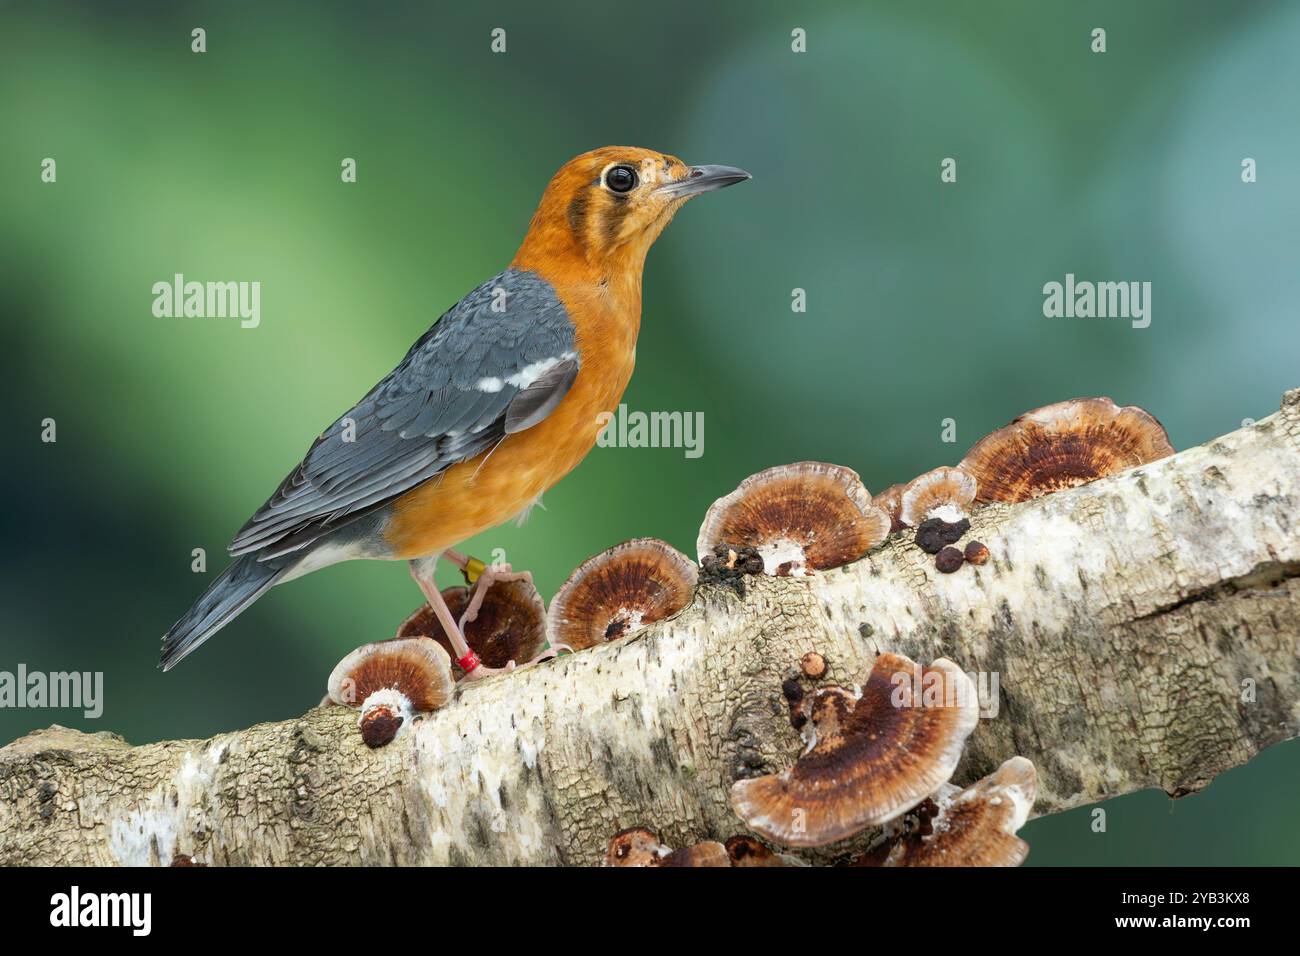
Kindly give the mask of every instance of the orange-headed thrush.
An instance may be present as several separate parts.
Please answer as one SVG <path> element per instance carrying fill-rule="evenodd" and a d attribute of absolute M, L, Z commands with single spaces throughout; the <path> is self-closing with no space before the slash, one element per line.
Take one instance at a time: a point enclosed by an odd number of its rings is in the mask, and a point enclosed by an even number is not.
<path fill-rule="evenodd" d="M 691 197 L 748 179 L 746 171 L 724 166 L 689 166 L 672 156 L 640 148 L 608 147 L 582 154 L 563 166 L 547 186 L 521 246 L 508 268 L 466 295 L 418 339 L 396 367 L 316 439 L 303 459 L 235 536 L 229 550 L 236 558 L 164 637 L 161 664 L 168 670 L 272 587 L 336 562 L 360 558 L 406 560 L 471 678 L 492 672 L 477 661 L 433 581 L 434 566 L 442 554 L 478 572 L 482 565 L 453 550 L 455 545 L 526 510 L 589 454 L 607 417 L 617 406 L 632 374 L 641 314 L 642 272 L 648 250 L 676 213 Z M 475 594 L 513 573 L 506 567 L 479 573 Z"/>

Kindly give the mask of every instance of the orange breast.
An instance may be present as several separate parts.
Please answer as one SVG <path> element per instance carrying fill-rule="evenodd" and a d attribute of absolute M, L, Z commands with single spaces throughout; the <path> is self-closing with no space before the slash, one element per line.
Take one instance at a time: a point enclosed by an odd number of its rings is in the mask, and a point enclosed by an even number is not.
<path fill-rule="evenodd" d="M 550 416 L 528 430 L 505 438 L 495 449 L 454 466 L 396 500 L 386 536 L 396 558 L 407 559 L 435 554 L 516 516 L 575 467 L 592 449 L 603 425 L 601 412 L 614 412 L 632 375 L 639 318 L 639 286 L 632 316 L 626 309 L 611 310 L 606 291 L 587 301 L 575 296 L 565 296 L 571 317 L 581 309 L 587 321 L 575 318 L 576 342 L 581 359 L 580 370 L 568 394 Z"/>

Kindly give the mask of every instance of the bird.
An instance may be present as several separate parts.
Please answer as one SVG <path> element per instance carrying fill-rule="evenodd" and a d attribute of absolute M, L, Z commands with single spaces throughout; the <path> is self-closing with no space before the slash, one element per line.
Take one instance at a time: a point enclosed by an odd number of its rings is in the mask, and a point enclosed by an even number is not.
<path fill-rule="evenodd" d="M 613 146 L 587 151 L 564 164 L 547 184 L 518 251 L 507 268 L 468 293 L 418 338 L 395 368 L 314 440 L 304 457 L 238 532 L 228 547 L 233 560 L 163 637 L 160 667 L 169 671 L 270 589 L 344 560 L 371 559 L 403 560 L 453 645 L 465 679 L 478 679 L 516 666 L 493 669 L 481 663 L 465 641 L 462 630 L 494 582 L 529 576 L 504 565 L 489 566 L 455 549 L 458 543 L 525 512 L 587 456 L 631 380 L 641 319 L 643 267 L 650 248 L 681 207 L 695 196 L 748 180 L 751 174 L 731 166 L 686 164 L 675 156 L 645 148 Z M 457 622 L 434 583 L 434 571 L 441 556 L 457 564 L 474 585 L 473 601 Z"/>

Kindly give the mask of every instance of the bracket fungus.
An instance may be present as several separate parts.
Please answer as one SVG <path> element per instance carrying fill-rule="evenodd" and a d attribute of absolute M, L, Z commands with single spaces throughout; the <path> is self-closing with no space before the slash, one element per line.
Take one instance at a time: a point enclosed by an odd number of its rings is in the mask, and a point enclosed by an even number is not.
<path fill-rule="evenodd" d="M 979 719 L 975 684 L 953 662 L 940 658 L 925 669 L 904 656 L 887 653 L 878 657 L 859 695 L 840 687 L 819 688 L 802 699 L 804 752 L 787 771 L 734 782 L 730 796 L 733 809 L 748 826 L 765 839 L 788 846 L 813 847 L 835 842 L 900 816 L 948 781 L 961 757 L 964 743 Z"/>
<path fill-rule="evenodd" d="M 664 542 L 653 538 L 638 538 L 619 544 L 583 562 L 573 573 L 552 599 L 547 619 L 549 636 L 553 646 L 563 645 L 576 651 L 628 636 L 642 628 L 679 612 L 692 600 L 699 570 L 688 557 Z"/>
<path fill-rule="evenodd" d="M 608 843 L 604 862 L 604 866 L 633 867 L 659 866 L 663 857 L 672 851 L 661 843 L 657 834 L 645 827 L 632 827 L 620 831 L 613 836 Z"/>
<path fill-rule="evenodd" d="M 977 481 L 973 476 L 959 468 L 943 466 L 925 473 L 915 478 L 904 487 L 900 501 L 900 518 L 905 525 L 916 527 L 928 519 L 938 519 L 950 524 L 956 524 L 968 517 L 968 510 L 975 499 L 977 490 Z"/>
<path fill-rule="evenodd" d="M 1015 834 L 1026 822 L 1036 795 L 1036 770 L 1030 760 L 1017 756 L 1009 759 L 991 774 L 965 789 L 949 785 L 907 814 L 887 826 L 884 845 L 867 854 L 886 867 L 974 866 L 980 867 L 1019 866 L 1026 857 L 1030 847 Z"/>
<path fill-rule="evenodd" d="M 437 642 L 421 638 L 382 641 L 361 646 L 344 657 L 331 673 L 328 684 L 329 698 L 337 704 L 360 708 L 359 724 L 364 742 L 371 748 L 382 746 L 392 741 L 416 713 L 430 712 L 444 706 L 452 697 L 454 686 L 449 655 Z"/>
<path fill-rule="evenodd" d="M 727 839 L 724 845 L 732 866 L 748 868 L 765 867 L 796 867 L 809 865 L 804 861 L 791 855 L 777 853 L 753 837 L 746 835 L 736 835 Z"/>
<path fill-rule="evenodd" d="M 701 563 L 720 546 L 757 549 L 763 560 L 765 574 L 783 576 L 838 567 L 859 559 L 888 536 L 891 524 L 888 513 L 874 504 L 856 472 L 848 468 L 820 462 L 802 462 L 770 468 L 746 478 L 733 492 L 718 500 L 709 508 L 698 536 L 697 553 Z"/>
<path fill-rule="evenodd" d="M 907 487 L 906 483 L 897 483 L 872 497 L 872 503 L 886 513 L 890 519 L 890 533 L 896 533 L 907 526 L 901 518 L 903 490 Z"/>
<path fill-rule="evenodd" d="M 703 841 L 690 847 L 670 852 L 659 865 L 669 867 L 731 867 L 731 861 L 724 846 L 716 841 Z"/>
<path fill-rule="evenodd" d="M 981 439 L 969 450 L 958 467 L 974 476 L 978 486 L 976 500 L 1015 503 L 1076 486 L 1175 454 L 1162 424 L 1153 416 L 1137 406 L 1119 407 L 1108 397 L 1074 399 L 1031 410 Z"/>
<path fill-rule="evenodd" d="M 462 586 L 448 588 L 440 592 L 449 610 L 458 619 L 467 644 L 485 666 L 498 669 L 506 667 L 511 661 L 530 661 L 539 655 L 546 643 L 546 607 L 540 595 L 530 581 L 522 579 L 497 581 L 483 594 L 482 602 L 472 620 L 464 616 L 471 602 L 473 588 Z M 397 630 L 397 638 L 425 637 L 437 641 L 452 657 L 454 649 L 432 607 L 426 602 L 408 617 Z M 456 671 L 460 671 L 459 665 L 452 664 Z"/>
<path fill-rule="evenodd" d="M 675 851 L 664 845 L 653 831 L 646 827 L 633 827 L 618 832 L 609 840 L 604 861 L 604 866 L 627 867 L 727 867 L 732 865 L 727 849 L 721 844 L 714 841 L 703 841 L 692 846 Z"/>

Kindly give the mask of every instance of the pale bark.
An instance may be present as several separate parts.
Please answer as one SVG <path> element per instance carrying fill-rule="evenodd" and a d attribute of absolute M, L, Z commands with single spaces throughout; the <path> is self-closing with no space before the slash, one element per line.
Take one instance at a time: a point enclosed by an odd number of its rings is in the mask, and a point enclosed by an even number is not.
<path fill-rule="evenodd" d="M 979 509 L 971 535 L 989 545 L 991 562 L 942 576 L 906 533 L 853 566 L 803 579 L 751 579 L 743 599 L 724 587 L 707 585 L 684 613 L 631 639 L 466 688 L 447 709 L 424 718 L 389 747 L 371 752 L 360 742 L 354 712 L 332 707 L 203 741 L 175 741 L 132 747 L 118 737 L 50 728 L 0 749 L 0 863 L 166 863 L 179 852 L 213 864 L 479 863 L 593 864 L 616 829 L 644 822 L 675 846 L 743 831 L 726 798 L 732 780 L 786 767 L 801 747 L 786 717 L 780 686 L 812 648 L 829 660 L 828 682 L 855 683 L 880 651 L 893 650 L 926 662 L 945 655 L 969 671 L 998 673 L 1000 712 L 976 729 L 956 781 L 970 781 L 1015 753 L 1030 757 L 1041 774 L 1037 813 L 1051 812 L 1151 786 L 1179 795 L 1204 787 L 1217 773 L 1300 731 L 1300 545 L 1293 514 L 1300 497 L 1300 391 L 1292 391 L 1279 414 L 1170 459 L 1032 503 Z M 823 860 L 848 848 L 842 845 L 812 855 Z"/>

